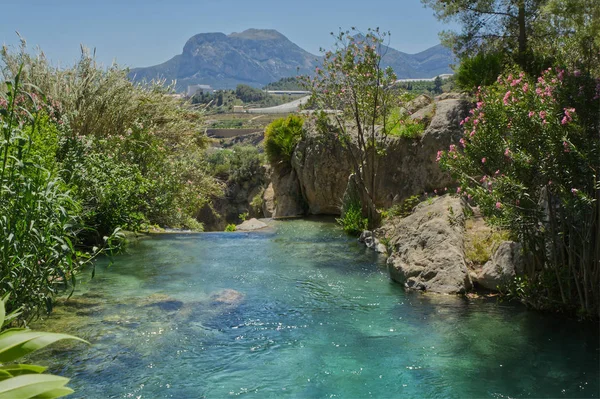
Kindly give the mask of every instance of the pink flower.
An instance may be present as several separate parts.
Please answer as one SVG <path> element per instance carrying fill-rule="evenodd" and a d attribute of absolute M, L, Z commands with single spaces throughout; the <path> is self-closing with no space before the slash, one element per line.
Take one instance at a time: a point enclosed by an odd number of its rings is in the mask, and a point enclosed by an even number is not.
<path fill-rule="evenodd" d="M 570 144 L 568 142 L 564 141 L 563 140 L 563 145 L 564 151 L 565 153 L 569 153 L 571 151 L 570 148 Z"/>
<path fill-rule="evenodd" d="M 511 95 L 511 91 L 509 89 L 509 92 L 508 90 L 504 96 L 503 101 L 504 105 L 508 106 L 508 100 Z"/>
<path fill-rule="evenodd" d="M 574 72 L 574 76 L 577 77 L 581 76 L 581 72 L 579 70 L 575 70 Z"/>
<path fill-rule="evenodd" d="M 443 150 L 442 152 L 441 150 L 437 152 L 436 161 L 437 162 L 439 162 L 440 161 L 443 154 Z"/>
<path fill-rule="evenodd" d="M 524 91 L 522 92 L 526 92 L 524 93 L 528 92 L 529 88 L 528 82 L 527 84 L 526 82 L 523 86 L 522 90 Z"/>
<path fill-rule="evenodd" d="M 461 138 L 459 141 L 462 147 L 464 148 L 466 146 L 466 142 L 465 142 L 464 138 Z"/>
<path fill-rule="evenodd" d="M 459 193 L 461 193 L 462 190 L 461 187 L 457 187 L 457 188 L 456 192 Z"/>
<path fill-rule="evenodd" d="M 504 152 L 504 156 L 509 157 L 511 154 L 511 152 L 509 148 L 506 148 Z"/>
<path fill-rule="evenodd" d="M 497 208 L 495 209 L 500 209 L 502 208 L 502 204 L 500 202 L 496 202 L 495 207 Z"/>
<path fill-rule="evenodd" d="M 472 195 L 470 194 L 467 195 L 468 200 L 471 200 L 472 199 Z"/>
<path fill-rule="evenodd" d="M 474 130 L 472 130 L 469 135 L 471 136 L 469 137 L 473 137 L 474 136 L 476 131 Z"/>
<path fill-rule="evenodd" d="M 535 112 L 534 111 L 530 111 L 528 114 L 529 119 L 530 118 L 534 116 L 535 114 Z"/>
<path fill-rule="evenodd" d="M 485 158 L 487 157 L 483 157 L 481 160 L 482 164 L 485 164 L 487 159 Z"/>
<path fill-rule="evenodd" d="M 456 146 L 453 144 L 452 143 L 449 147 L 449 152 L 455 152 L 456 150 Z"/>
<path fill-rule="evenodd" d="M 482 101 L 478 101 L 480 102 L 477 102 L 477 109 L 481 109 L 484 104 Z"/>
<path fill-rule="evenodd" d="M 545 119 L 547 115 L 548 114 L 544 111 L 540 111 L 539 114 L 539 115 L 541 119 Z"/>
<path fill-rule="evenodd" d="M 571 191 L 574 195 L 578 195 L 576 194 L 580 191 L 578 189 L 574 188 L 572 188 Z"/>

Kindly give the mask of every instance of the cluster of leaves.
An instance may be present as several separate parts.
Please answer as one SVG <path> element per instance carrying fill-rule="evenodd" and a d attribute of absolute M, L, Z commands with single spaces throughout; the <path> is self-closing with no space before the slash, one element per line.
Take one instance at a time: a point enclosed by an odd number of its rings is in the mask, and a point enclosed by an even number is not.
<path fill-rule="evenodd" d="M 403 218 L 412 214 L 415 208 L 421 201 L 421 196 L 416 195 L 405 199 L 399 204 L 395 205 L 384 211 L 382 211 L 382 218 L 399 217 Z"/>
<path fill-rule="evenodd" d="M 523 244 L 525 252 L 528 256 L 527 281 L 536 288 L 534 297 L 523 300 L 566 308 L 576 308 L 587 314 L 598 314 L 600 299 L 600 226 L 598 205 L 600 198 L 600 140 L 598 136 L 600 125 L 597 114 L 600 104 L 599 82 L 578 70 L 569 72 L 559 68 L 547 70 L 535 81 L 522 72 L 499 77 L 496 84 L 478 92 L 477 106 L 463 122 L 465 135 L 447 151 L 439 151 L 438 158 L 442 167 L 450 171 L 461 185 L 457 190 L 473 197 L 493 223 L 506 229 Z"/>
<path fill-rule="evenodd" d="M 387 122 L 385 125 L 387 129 L 387 135 L 412 139 L 420 138 L 427 127 L 427 121 L 411 118 L 409 114 L 398 107 L 397 107 L 392 110 L 388 116 Z"/>
<path fill-rule="evenodd" d="M 263 156 L 255 146 L 249 146 L 236 145 L 229 149 L 208 149 L 206 159 L 209 169 L 214 176 L 224 181 L 241 184 L 255 180 L 264 181 Z"/>
<path fill-rule="evenodd" d="M 353 201 L 346 205 L 343 213 L 341 218 L 336 219 L 346 233 L 353 236 L 357 236 L 367 229 L 368 224 L 368 220 L 362 216 L 362 207 L 359 201 Z"/>
<path fill-rule="evenodd" d="M 281 163 L 290 163 L 294 149 L 303 136 L 304 132 L 303 127 L 304 120 L 301 116 L 295 115 L 290 115 L 286 118 L 281 118 L 274 121 L 268 125 L 265 131 L 264 147 L 268 161 L 272 164 Z"/>
<path fill-rule="evenodd" d="M 72 339 L 87 342 L 76 337 L 64 334 L 40 332 L 17 328 L 3 330 L 0 334 L 0 398 L 18 398 L 22 399 L 35 398 L 43 398 L 52 399 L 62 397 L 75 392 L 65 385 L 69 382 L 68 378 L 47 374 L 43 374 L 47 367 L 28 364 L 13 364 L 14 361 L 35 351 L 43 348 L 57 341 L 65 339 Z M 0 302 L 0 328 L 4 327 L 18 316 L 18 312 L 5 313 L 5 302 L 9 299 L 7 294 Z"/>

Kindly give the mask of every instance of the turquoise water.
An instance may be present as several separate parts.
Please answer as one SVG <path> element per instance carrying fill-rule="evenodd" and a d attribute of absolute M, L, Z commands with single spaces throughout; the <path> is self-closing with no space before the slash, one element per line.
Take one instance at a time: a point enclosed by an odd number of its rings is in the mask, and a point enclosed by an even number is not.
<path fill-rule="evenodd" d="M 334 224 L 320 221 L 298 220 L 276 223 L 270 232 L 185 234 L 157 236 L 134 244 L 127 255 L 115 258 L 113 265 L 99 264 L 95 279 L 83 282 L 73 298 L 81 303 L 66 312 L 76 317 L 53 316 L 46 326 L 69 331 L 89 340 L 93 345 L 69 344 L 45 353 L 42 361 L 49 361 L 51 371 L 69 377 L 78 398 L 224 398 L 240 396 L 254 398 L 534 398 L 599 397 L 599 354 L 598 327 L 527 311 L 523 308 L 493 301 L 408 293 L 388 279 L 383 259 L 344 235 Z"/>

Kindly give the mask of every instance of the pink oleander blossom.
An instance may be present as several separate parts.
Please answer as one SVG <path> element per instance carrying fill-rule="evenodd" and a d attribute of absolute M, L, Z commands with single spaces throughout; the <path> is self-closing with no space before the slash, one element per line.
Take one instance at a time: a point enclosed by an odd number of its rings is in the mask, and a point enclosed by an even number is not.
<path fill-rule="evenodd" d="M 496 209 L 501 209 L 502 207 L 502 203 L 500 202 L 496 202 L 496 203 L 495 205 Z"/>

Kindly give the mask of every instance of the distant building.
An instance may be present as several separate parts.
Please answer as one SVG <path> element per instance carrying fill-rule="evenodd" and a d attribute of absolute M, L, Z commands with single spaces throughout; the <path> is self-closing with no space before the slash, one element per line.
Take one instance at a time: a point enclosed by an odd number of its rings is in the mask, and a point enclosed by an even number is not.
<path fill-rule="evenodd" d="M 186 94 L 187 97 L 191 97 L 199 93 L 210 92 L 214 91 L 210 85 L 205 85 L 197 84 L 195 85 L 188 85 L 187 89 Z"/>

